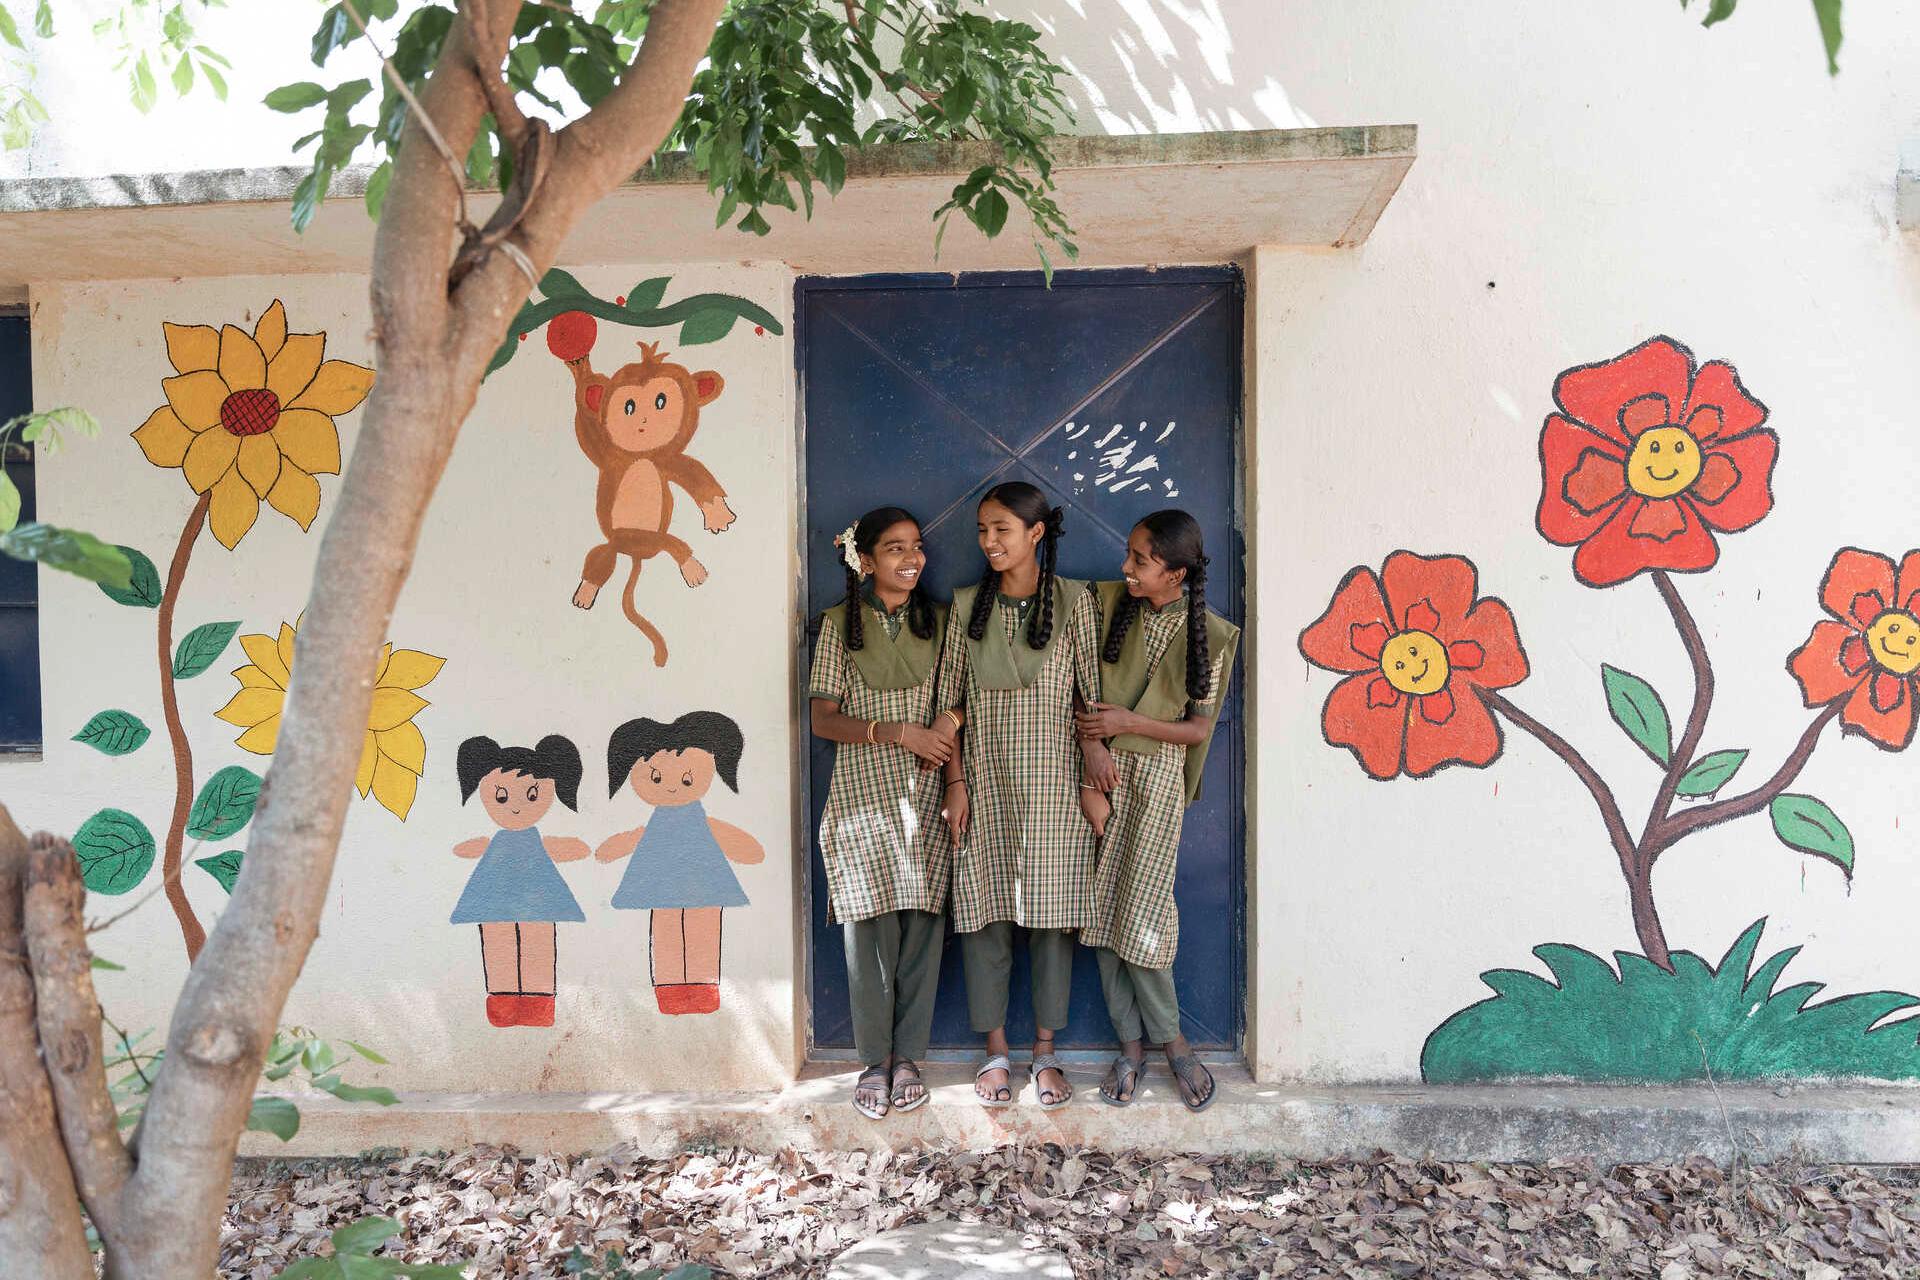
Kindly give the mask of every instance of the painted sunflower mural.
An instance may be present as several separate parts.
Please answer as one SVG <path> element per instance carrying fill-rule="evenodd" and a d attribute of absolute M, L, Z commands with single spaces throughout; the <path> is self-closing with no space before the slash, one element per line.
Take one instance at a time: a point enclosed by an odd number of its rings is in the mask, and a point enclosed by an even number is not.
<path fill-rule="evenodd" d="M 1889 991 L 1812 1001 L 1821 984 L 1777 985 L 1798 946 L 1755 964 L 1764 917 L 1741 934 L 1716 963 L 1669 945 L 1653 891 L 1658 859 L 1695 833 L 1765 811 L 1786 848 L 1832 865 L 1851 885 L 1857 848 L 1848 827 L 1824 800 L 1790 790 L 1833 722 L 1893 752 L 1912 743 L 1920 684 L 1920 550 L 1894 558 L 1848 547 L 1837 553 L 1817 594 L 1828 615 L 1786 662 L 1813 717 L 1766 780 L 1736 791 L 1749 750 L 1703 747 L 1716 686 L 1709 648 L 1672 575 L 1712 571 L 1719 563 L 1719 536 L 1750 529 L 1769 515 L 1779 442 L 1764 407 L 1725 360 L 1698 364 L 1685 345 L 1661 335 L 1613 358 L 1562 372 L 1539 440 L 1542 482 L 1535 527 L 1552 544 L 1574 547 L 1573 576 L 1587 587 L 1610 589 L 1644 576 L 1655 588 L 1694 673 L 1693 699 L 1677 735 L 1665 701 L 1646 679 L 1603 663 L 1601 690 L 1611 718 L 1656 769 L 1651 809 L 1631 824 L 1612 785 L 1569 740 L 1517 705 L 1507 691 L 1528 675 L 1512 617 L 1498 600 L 1478 598 L 1478 576 L 1465 558 L 1394 552 L 1378 572 L 1356 566 L 1299 641 L 1308 663 L 1343 676 L 1323 705 L 1322 734 L 1375 778 L 1424 777 L 1449 764 L 1490 767 L 1502 752 L 1501 719 L 1535 739 L 1581 781 L 1622 875 L 1638 951 L 1615 951 L 1613 964 L 1580 948 L 1549 943 L 1533 949 L 1552 977 L 1506 968 L 1480 975 L 1494 995 L 1451 1016 L 1428 1036 L 1420 1058 L 1425 1079 L 1445 1083 L 1531 1076 L 1629 1080 L 1800 1076 L 1920 1079 L 1920 1015 L 1887 1019 L 1920 1006 L 1920 997 Z"/>
<path fill-rule="evenodd" d="M 134 547 L 122 547 L 134 570 L 128 587 L 101 587 L 117 604 L 156 610 L 159 699 L 176 780 L 173 810 L 162 842 L 136 814 L 105 808 L 84 823 L 73 839 L 85 883 L 94 893 L 124 894 L 143 882 L 157 858 L 189 958 L 197 956 L 206 934 L 180 880 L 186 842 L 225 841 L 251 822 L 262 777 L 241 764 L 221 767 L 196 788 L 192 747 L 180 713 L 177 683 L 204 674 L 220 657 L 242 624 L 235 620 L 202 623 L 174 640 L 175 610 L 202 531 L 233 552 L 256 524 L 263 502 L 309 531 L 320 510 L 320 476 L 340 473 L 339 420 L 363 404 L 376 380 L 372 368 L 328 356 L 325 332 L 294 332 L 282 301 L 275 299 L 253 325 L 162 322 L 171 374 L 160 377 L 161 402 L 130 435 L 150 464 L 179 471 L 194 497 L 163 577 L 152 559 Z M 433 679 L 443 660 L 391 647 L 380 658 L 382 684 L 359 785 L 399 818 L 406 817 L 425 757 L 425 741 L 412 719 L 426 704 L 413 690 Z M 236 672 L 244 688 L 218 714 L 246 728 L 237 745 L 260 755 L 272 751 L 291 665 L 294 629 L 283 625 L 279 643 L 260 635 L 241 638 L 254 662 Z M 109 756 L 139 750 L 152 732 L 134 712 L 113 707 L 94 715 L 73 738 Z M 238 849 L 194 860 L 229 893 L 242 869 Z"/>

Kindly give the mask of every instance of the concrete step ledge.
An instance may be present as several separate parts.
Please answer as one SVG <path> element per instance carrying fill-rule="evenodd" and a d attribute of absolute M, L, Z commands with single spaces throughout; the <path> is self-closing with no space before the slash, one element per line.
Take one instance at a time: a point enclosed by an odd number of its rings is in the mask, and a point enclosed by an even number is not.
<path fill-rule="evenodd" d="M 436 1151 L 481 1144 L 510 1145 L 531 1152 L 587 1153 L 629 1143 L 653 1155 L 694 1147 L 837 1149 L 988 1148 L 1015 1142 L 1318 1159 L 1366 1155 L 1378 1150 L 1450 1160 L 1538 1160 L 1587 1157 L 1603 1163 L 1667 1160 L 1702 1154 L 1724 1162 L 1736 1151 L 1755 1162 L 1787 1158 L 1850 1163 L 1920 1163 L 1920 1089 L 1877 1086 L 1695 1087 L 1562 1085 L 1301 1087 L 1256 1084 L 1242 1068 L 1214 1066 L 1220 1093 L 1207 1112 L 1188 1114 L 1163 1063 L 1150 1064 L 1135 1105 L 1116 1109 L 1098 1100 L 1099 1068 L 1069 1066 L 1077 1097 L 1066 1109 L 1040 1112 L 1022 1063 L 1015 1063 L 1020 1099 L 1009 1109 L 991 1112 L 974 1103 L 968 1068 L 929 1065 L 930 1102 L 916 1111 L 869 1122 L 850 1107 L 854 1071 L 815 1066 L 785 1090 L 767 1093 L 539 1094 L 410 1094 L 392 1108 L 346 1105 L 325 1097 L 299 1100 L 304 1123 L 292 1143 L 250 1132 L 241 1143 L 243 1157 L 340 1156 L 375 1150 Z"/>

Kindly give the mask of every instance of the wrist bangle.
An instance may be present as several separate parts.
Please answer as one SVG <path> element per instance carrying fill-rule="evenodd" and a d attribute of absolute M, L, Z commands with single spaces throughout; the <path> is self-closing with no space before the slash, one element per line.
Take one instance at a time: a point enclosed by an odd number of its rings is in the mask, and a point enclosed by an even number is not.
<path fill-rule="evenodd" d="M 879 723 L 878 721 L 868 721 L 866 740 L 869 745 L 876 744 L 875 734 Z"/>
<path fill-rule="evenodd" d="M 1081 789 L 1099 791 L 1100 789 L 1097 784 L 1082 781 L 1080 784 Z"/>
<path fill-rule="evenodd" d="M 942 712 L 943 716 L 951 719 L 957 733 L 963 727 L 963 721 L 956 711 L 952 708 L 948 708 Z"/>
<path fill-rule="evenodd" d="M 957 785 L 965 786 L 967 781 L 963 778 L 958 778 L 946 782 L 944 789 L 949 789 Z"/>

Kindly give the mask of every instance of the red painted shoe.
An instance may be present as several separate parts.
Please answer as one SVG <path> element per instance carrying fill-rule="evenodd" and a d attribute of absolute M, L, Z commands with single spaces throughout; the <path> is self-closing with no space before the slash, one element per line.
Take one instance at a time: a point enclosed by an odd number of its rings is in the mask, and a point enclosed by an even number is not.
<path fill-rule="evenodd" d="M 555 1022 L 555 997 L 551 995 L 529 995 L 501 994 L 487 996 L 487 1014 L 489 1022 L 496 1027 L 528 1026 L 533 1027 L 551 1027 Z"/>
<path fill-rule="evenodd" d="M 718 983 L 683 983 L 659 985 L 655 988 L 657 1003 L 661 1012 L 670 1015 L 711 1013 L 718 1010 L 721 1001 Z"/>

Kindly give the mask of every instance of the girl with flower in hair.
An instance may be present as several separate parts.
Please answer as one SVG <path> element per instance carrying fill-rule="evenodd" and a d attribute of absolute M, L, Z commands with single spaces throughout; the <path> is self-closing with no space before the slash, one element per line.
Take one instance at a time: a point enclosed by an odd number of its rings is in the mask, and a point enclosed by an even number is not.
<path fill-rule="evenodd" d="M 845 565 L 847 597 L 823 613 L 809 685 L 812 733 L 838 745 L 819 837 L 829 888 L 829 918 L 843 927 L 855 1044 L 865 1068 L 856 1082 L 853 1105 L 869 1119 L 918 1108 L 929 1099 L 917 1062 L 927 1051 L 940 968 L 952 863 L 952 838 L 941 817 L 941 781 L 937 768 L 952 758 L 964 717 L 958 709 L 935 712 L 935 701 L 948 608 L 930 601 L 921 582 L 926 563 L 918 521 L 902 507 L 886 506 L 868 512 L 835 539 Z"/>

